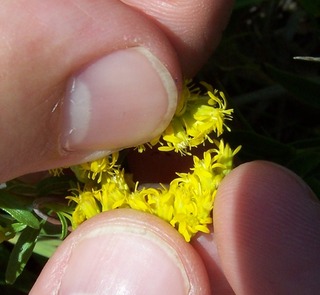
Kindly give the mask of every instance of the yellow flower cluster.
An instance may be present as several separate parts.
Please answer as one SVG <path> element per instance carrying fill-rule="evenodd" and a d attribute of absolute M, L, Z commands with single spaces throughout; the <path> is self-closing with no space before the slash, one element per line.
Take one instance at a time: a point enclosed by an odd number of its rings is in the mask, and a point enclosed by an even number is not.
<path fill-rule="evenodd" d="M 191 84 L 191 81 L 187 80 L 184 86 L 179 105 L 173 118 L 169 125 L 160 137 L 154 139 L 148 144 L 152 146 L 160 144 L 159 151 L 173 151 L 191 155 L 190 150 L 192 148 L 202 144 L 207 140 L 212 143 L 212 140 L 210 136 L 213 132 L 215 137 L 219 136 L 223 133 L 224 127 L 229 130 L 224 121 L 232 119 L 232 109 L 226 109 L 226 100 L 223 93 L 213 89 L 209 84 L 202 82 L 201 84 L 207 89 L 207 93 L 205 95 L 201 95 L 200 89 Z M 138 148 L 141 153 L 145 149 L 143 145 Z"/>
<path fill-rule="evenodd" d="M 78 179 L 84 183 L 84 187 L 75 191 L 74 195 L 67 198 L 77 204 L 72 215 L 72 225 L 74 229 L 84 221 L 102 212 L 118 208 L 130 208 L 153 214 L 168 222 L 182 234 L 186 241 L 190 241 L 191 237 L 199 231 L 209 233 L 208 225 L 212 223 L 212 209 L 217 189 L 223 177 L 229 173 L 233 165 L 233 156 L 239 151 L 240 147 L 232 151 L 228 144 L 224 144 L 223 140 L 213 139 L 211 133 L 214 132 L 216 137 L 220 136 L 226 127 L 225 121 L 231 119 L 232 109 L 226 109 L 226 101 L 223 93 L 213 90 L 208 84 L 204 84 L 207 90 L 207 95 L 201 95 L 199 89 L 190 86 L 186 83 L 178 110 L 171 123 L 161 136 L 151 141 L 148 145 L 153 146 L 157 144 L 160 151 L 175 151 L 185 155 L 191 155 L 190 149 L 203 143 L 207 140 L 215 147 L 204 152 L 202 159 L 193 156 L 194 167 L 187 173 L 177 173 L 177 177 L 167 186 L 159 184 L 158 188 L 138 186 L 138 183 L 134 184 L 127 174 L 117 163 L 118 152 L 99 160 L 72 167 Z M 139 151 L 143 151 L 146 146 L 139 146 Z"/>

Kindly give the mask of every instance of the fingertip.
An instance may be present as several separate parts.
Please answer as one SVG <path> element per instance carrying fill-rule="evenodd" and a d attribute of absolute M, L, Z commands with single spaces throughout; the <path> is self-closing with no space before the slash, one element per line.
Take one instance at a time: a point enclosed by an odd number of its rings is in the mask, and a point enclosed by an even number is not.
<path fill-rule="evenodd" d="M 224 294 L 222 295 L 234 294 L 234 293 L 228 281 L 225 276 L 224 272 L 222 268 L 220 259 L 215 239 L 215 235 L 213 231 L 209 234 L 203 233 L 199 233 L 194 237 L 192 239 L 191 243 L 201 257 L 205 265 L 208 275 L 210 283 L 211 289 L 212 294 Z"/>
<path fill-rule="evenodd" d="M 196 1 L 190 0 L 179 0 L 164 4 L 160 1 L 142 0 L 123 0 L 121 1 L 136 8 L 153 19 L 157 24 L 165 33 L 173 45 L 178 54 L 184 76 L 188 78 L 194 76 L 197 71 L 201 68 L 212 52 L 218 45 L 223 31 L 227 25 L 232 9 L 234 0 L 200 0 Z"/>
<path fill-rule="evenodd" d="M 181 70 L 176 52 L 166 36 L 153 21 L 120 1 L 94 1 L 82 0 L 77 2 L 71 1 L 51 1 L 47 2 L 25 1 L 25 6 L 11 1 L 6 3 L 0 16 L 2 22 L 12 24 L 3 28 L 4 39 L 8 41 L 10 50 L 5 50 L 0 60 L 5 79 L 0 80 L 0 87 L 2 114 L 1 123 L 2 146 L 0 143 L 1 166 L 0 183 L 28 173 L 60 167 L 66 167 L 102 157 L 113 151 L 142 144 L 158 136 L 168 125 L 175 111 L 179 92 L 182 86 Z M 78 83 L 68 83 L 69 79 Z"/>
<path fill-rule="evenodd" d="M 86 292 L 92 294 L 118 294 L 122 292 L 129 294 L 210 294 L 208 280 L 202 261 L 191 246 L 184 241 L 177 231 L 160 219 L 148 214 L 127 209 L 116 209 L 99 215 L 84 223 L 67 238 L 47 264 L 33 288 L 31 294 L 47 294 L 54 291 L 60 294 L 66 294 Z"/>
<path fill-rule="evenodd" d="M 214 215 L 214 225 L 218 250 L 225 273 L 233 289 L 240 294 L 268 294 L 272 293 L 283 294 L 305 294 L 306 290 L 311 291 L 319 287 L 316 278 L 319 274 L 320 252 L 315 249 L 320 249 L 320 208 L 319 203 L 314 201 L 311 190 L 296 175 L 284 168 L 269 162 L 258 161 L 241 165 L 228 175 L 219 188 L 215 204 Z"/>

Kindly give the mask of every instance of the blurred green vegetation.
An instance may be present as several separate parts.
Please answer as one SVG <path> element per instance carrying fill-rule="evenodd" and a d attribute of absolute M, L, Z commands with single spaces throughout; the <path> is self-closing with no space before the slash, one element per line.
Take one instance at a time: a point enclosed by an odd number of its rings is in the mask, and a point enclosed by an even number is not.
<path fill-rule="evenodd" d="M 238 157 L 239 163 L 260 159 L 276 162 L 289 168 L 305 179 L 317 195 L 320 196 L 320 42 L 320 2 L 311 0 L 289 1 L 238 0 L 235 4 L 235 8 L 229 24 L 219 47 L 198 76 L 199 80 L 204 80 L 225 91 L 228 97 L 228 101 L 235 110 L 235 117 L 231 133 L 226 135 L 227 139 L 233 146 L 242 145 L 243 147 Z M 311 62 L 309 57 L 313 57 Z"/>
<path fill-rule="evenodd" d="M 289 1 L 251 0 L 236 0 L 232 17 L 219 47 L 196 78 L 207 82 L 224 91 L 230 104 L 235 110 L 232 132 L 226 134 L 227 140 L 234 147 L 242 145 L 242 149 L 238 156 L 238 163 L 261 159 L 273 161 L 289 168 L 305 179 L 318 196 L 320 196 L 320 60 L 320 2 L 312 0 Z M 67 221 L 64 216 L 58 216 L 63 228 L 39 221 L 32 210 L 32 202 L 40 197 L 49 195 L 54 197 L 65 196 L 70 186 L 70 175 L 64 177 L 45 179 L 35 186 L 24 185 L 18 181 L 12 181 L 6 190 L 0 190 L 0 206 L 6 214 L 0 214 L 0 241 L 5 240 L 0 245 L 0 286 L 1 294 L 27 294 L 45 263 L 67 232 Z M 47 209 L 55 211 L 64 204 L 48 203 Z M 15 236 L 15 245 L 5 241 Z M 23 200 L 17 196 L 22 194 L 30 197 Z M 303 57 L 298 60 L 293 57 Z M 34 249 L 36 239 L 38 243 Z"/>

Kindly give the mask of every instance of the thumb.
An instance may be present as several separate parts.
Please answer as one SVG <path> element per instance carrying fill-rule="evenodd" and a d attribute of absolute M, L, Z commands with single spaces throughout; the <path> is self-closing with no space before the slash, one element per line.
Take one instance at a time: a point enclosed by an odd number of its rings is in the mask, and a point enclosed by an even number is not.
<path fill-rule="evenodd" d="M 70 165 L 103 156 L 115 150 L 140 144 L 149 140 L 161 133 L 174 114 L 181 77 L 177 59 L 174 49 L 162 31 L 148 18 L 136 10 L 118 1 L 42 1 L 32 0 L 19 2 L 9 1 L 3 4 L 0 11 L 1 36 L 3 40 L 0 57 L 0 107 L 1 111 L 0 128 L 1 139 L 0 146 L 0 182 L 29 172 Z"/>
<path fill-rule="evenodd" d="M 50 259 L 29 294 L 173 294 L 177 295 L 182 294 L 210 294 L 208 278 L 202 261 L 190 244 L 186 243 L 176 230 L 163 221 L 151 215 L 129 209 L 119 209 L 102 213 L 84 223 L 67 238 Z"/>

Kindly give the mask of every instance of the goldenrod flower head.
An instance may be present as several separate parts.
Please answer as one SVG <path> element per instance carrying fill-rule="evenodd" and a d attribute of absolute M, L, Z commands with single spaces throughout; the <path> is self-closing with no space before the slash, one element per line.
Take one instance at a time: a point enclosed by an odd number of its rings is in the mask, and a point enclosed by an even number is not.
<path fill-rule="evenodd" d="M 67 197 L 78 205 L 72 215 L 73 228 L 75 228 L 82 222 L 101 212 L 119 208 L 130 208 L 153 214 L 161 218 L 177 228 L 179 232 L 183 235 L 186 241 L 190 241 L 191 237 L 199 231 L 209 233 L 208 225 L 212 223 L 211 213 L 213 208 L 214 198 L 216 194 L 217 188 L 224 176 L 231 168 L 232 160 L 230 156 L 235 154 L 228 145 L 220 144 L 216 149 L 212 149 L 204 152 L 202 160 L 194 155 L 194 166 L 189 173 L 178 173 L 178 177 L 172 181 L 168 187 L 162 186 L 158 188 L 144 188 L 138 189 L 138 184 L 131 190 L 125 179 L 123 170 L 113 168 L 113 173 L 103 172 L 100 178 L 101 180 L 93 190 L 91 184 L 76 195 Z"/>
<path fill-rule="evenodd" d="M 201 94 L 200 90 L 192 85 L 190 81 L 186 81 L 183 90 L 179 104 L 175 115 L 171 122 L 161 136 L 152 140 L 148 145 L 153 146 L 159 143 L 160 144 L 159 151 L 172 151 L 179 152 L 182 154 L 191 154 L 190 149 L 204 143 L 207 140 L 211 141 L 210 133 L 214 132 L 215 136 L 219 136 L 223 133 L 224 127 L 228 130 L 226 123 L 227 120 L 231 120 L 233 110 L 226 107 L 226 100 L 223 93 L 213 89 L 208 83 L 202 83 L 208 92 L 205 95 Z M 138 151 L 143 151 L 144 147 L 140 146 Z"/>
<path fill-rule="evenodd" d="M 75 228 L 84 221 L 91 218 L 92 217 L 101 212 L 96 199 L 95 196 L 96 192 L 94 191 L 80 191 L 78 196 L 72 196 L 66 197 L 69 199 L 77 203 L 77 205 L 73 213 L 72 217 L 73 217 L 72 221 L 73 225 L 72 223 L 73 228 Z"/>
<path fill-rule="evenodd" d="M 72 168 L 78 178 L 84 185 L 82 189 L 78 189 L 74 195 L 67 198 L 77 204 L 72 216 L 72 225 L 74 229 L 82 222 L 101 212 L 121 208 L 131 208 L 155 215 L 166 221 L 178 230 L 188 242 L 199 231 L 206 233 L 210 232 L 208 227 L 212 222 L 212 211 L 217 190 L 221 180 L 231 171 L 233 164 L 233 158 L 240 148 L 233 150 L 221 140 L 216 139 L 222 134 L 224 129 L 229 130 L 226 124 L 226 120 L 231 120 L 232 110 L 226 108 L 226 101 L 223 93 L 213 90 L 210 85 L 203 83 L 207 90 L 207 95 L 201 95 L 199 89 L 186 82 L 181 99 L 175 115 L 167 129 L 157 138 L 146 144 L 151 147 L 158 144 L 161 151 L 173 151 L 190 156 L 192 148 L 202 144 L 208 139 L 214 147 L 204 152 L 202 158 L 193 155 L 194 164 L 188 173 L 177 173 L 177 177 L 167 186 L 159 184 L 158 188 L 144 187 L 137 184 L 132 184 L 126 173 L 117 163 L 118 152 L 102 159 L 76 166 Z M 137 148 L 141 153 L 146 147 L 142 145 Z"/>
<path fill-rule="evenodd" d="M 112 174 L 114 170 L 117 167 L 116 164 L 120 153 L 116 152 L 111 155 L 111 157 L 105 157 L 91 162 L 87 162 L 79 165 L 73 166 L 71 168 L 79 180 L 85 183 L 88 179 L 97 180 L 98 183 L 101 182 L 102 176 L 104 173 L 108 173 Z"/>

